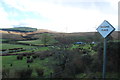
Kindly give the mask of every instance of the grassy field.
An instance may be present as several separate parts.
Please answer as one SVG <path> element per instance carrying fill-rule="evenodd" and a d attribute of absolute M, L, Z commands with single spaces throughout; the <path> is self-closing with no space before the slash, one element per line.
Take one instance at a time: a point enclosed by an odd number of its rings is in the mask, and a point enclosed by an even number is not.
<path fill-rule="evenodd" d="M 43 42 L 42 41 L 38 39 L 39 40 L 33 40 L 21 41 L 17 41 L 20 43 L 24 43 L 36 45 L 43 45 Z M 51 44 L 57 42 L 53 39 L 50 39 L 50 42 L 49 40 L 47 44 Z"/>
<path fill-rule="evenodd" d="M 0 42 L 4 41 L 8 41 L 5 39 L 0 39 Z"/>
<path fill-rule="evenodd" d="M 26 41 L 19 41 L 17 42 L 24 43 L 31 44 L 38 45 L 42 44 L 41 40 L 30 40 Z"/>
<path fill-rule="evenodd" d="M 24 55 L 22 60 L 17 60 L 17 55 L 13 55 L 11 56 L 0 56 L 1 59 L 2 57 L 2 65 L 3 69 L 10 69 L 10 76 L 13 77 L 15 76 L 12 74 L 15 74 L 15 70 L 27 69 L 28 68 L 28 64 L 33 70 L 32 75 L 33 79 L 35 77 L 37 77 L 37 72 L 34 70 L 37 68 L 43 69 L 44 71 L 44 76 L 46 77 L 50 75 L 50 73 L 53 73 L 54 71 L 54 66 L 51 64 L 57 65 L 55 64 L 60 62 L 57 62 L 57 58 L 56 60 L 52 59 L 56 56 L 51 56 L 44 58 L 46 59 L 41 60 L 39 57 L 34 59 L 35 60 L 31 63 L 27 63 L 27 57 L 25 56 Z M 52 49 L 48 47 L 40 47 L 32 46 L 24 45 L 16 44 L 2 43 L 4 44 L 0 43 L 1 46 L 2 44 L 2 49 L 6 49 L 19 48 L 24 48 L 27 50 L 25 51 L 10 53 L 8 54 L 21 53 L 28 53 L 33 51 L 34 52 L 46 51 Z M 72 46 L 67 49 L 72 49 L 70 50 L 81 48 L 88 52 L 91 56 L 92 58 L 92 55 L 97 54 L 95 53 L 98 53 L 93 50 L 92 49 L 93 46 L 96 46 L 96 44 L 92 45 L 88 44 L 81 45 L 80 43 L 80 45 L 76 45 L 72 44 Z M 88 74 L 84 73 L 76 74 L 76 78 L 89 78 L 89 76 L 95 75 L 99 77 L 101 77 L 101 73 L 99 72 L 97 73 L 90 73 Z M 27 41 L 17 41 L 20 43 L 24 43 L 37 45 L 41 45 L 43 43 L 39 40 L 31 40 Z M 114 77 L 116 77 L 116 73 L 115 75 L 111 74 L 106 75 L 109 77 L 112 75 Z M 54 47 L 53 45 L 52 47 Z M 12 67 L 11 65 L 12 63 Z"/>
<path fill-rule="evenodd" d="M 44 76 L 48 76 L 51 72 L 53 72 L 52 68 L 47 66 L 47 65 L 51 64 L 50 63 L 51 58 L 45 58 L 44 60 L 40 60 L 40 58 L 34 59 L 34 62 L 32 63 L 27 63 L 27 58 L 25 57 L 24 56 L 22 60 L 17 60 L 17 55 L 13 55 L 9 56 L 0 56 L 0 64 L 2 64 L 0 67 L 1 68 L 5 69 L 9 69 L 10 71 L 10 76 L 13 77 L 15 76 L 12 74 L 15 74 L 15 70 L 19 70 L 23 69 L 28 68 L 28 64 L 29 65 L 31 66 L 29 67 L 33 69 L 32 77 L 37 77 L 37 73 L 36 73 L 35 69 L 38 68 L 44 69 Z M 16 44 L 2 43 L 0 43 L 1 46 L 0 49 L 6 49 L 19 48 L 23 48 L 27 50 L 25 51 L 24 51 L 9 53 L 9 54 L 24 53 L 28 53 L 33 51 L 35 52 L 48 50 L 50 48 L 46 47 L 42 47 L 32 46 Z M 21 42 L 31 44 L 39 44 L 40 41 L 38 40 L 34 40 L 32 41 L 18 41 Z M 2 41 L 5 39 L 0 39 Z M 12 65 L 12 66 L 9 65 L 13 64 Z"/>
<path fill-rule="evenodd" d="M 22 45 L 18 44 L 14 44 L 4 43 L 0 43 L 1 46 L 2 44 L 2 49 L 6 49 L 19 48 L 26 48 L 24 49 L 31 48 L 37 48 L 34 46 Z"/>
<path fill-rule="evenodd" d="M 25 68 L 29 68 L 28 67 L 29 64 L 30 66 L 33 70 L 32 77 L 37 77 L 37 75 L 35 71 L 36 68 L 40 68 L 45 70 L 44 75 L 44 76 L 48 76 L 51 72 L 53 72 L 52 68 L 49 66 L 51 64 L 50 60 L 51 62 L 52 57 L 47 58 L 43 60 L 38 59 L 40 58 L 35 59 L 33 63 L 26 63 L 26 57 L 23 58 L 23 60 L 17 60 L 17 57 L 16 59 L 17 56 L 3 56 L 2 59 L 2 67 L 8 69 L 10 69 L 11 72 L 14 73 L 14 70 L 20 70 Z M 10 66 L 12 63 L 12 67 Z"/>
<path fill-rule="evenodd" d="M 0 56 L 0 70 L 2 67 L 2 56 Z"/>
<path fill-rule="evenodd" d="M 80 48 L 82 48 L 86 50 L 90 51 L 91 56 L 92 55 L 96 53 L 93 49 L 92 51 L 92 48 L 90 44 L 85 44 L 81 45 L 72 45 L 71 49 Z M 92 45 L 95 46 L 96 46 L 96 44 Z"/>
<path fill-rule="evenodd" d="M 98 80 L 99 79 L 102 77 L 102 73 L 101 72 L 97 72 L 95 73 L 91 73 L 87 74 L 83 73 L 79 74 L 76 75 L 76 78 L 89 78 L 91 76 L 97 76 Z M 111 79 L 109 78 L 113 79 L 112 78 L 114 79 L 119 76 L 118 75 L 117 73 L 106 73 L 106 78 Z"/>

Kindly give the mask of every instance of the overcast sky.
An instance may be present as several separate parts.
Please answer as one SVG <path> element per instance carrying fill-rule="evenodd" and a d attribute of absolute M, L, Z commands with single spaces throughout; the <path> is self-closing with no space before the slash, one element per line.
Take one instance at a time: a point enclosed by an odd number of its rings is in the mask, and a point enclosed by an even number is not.
<path fill-rule="evenodd" d="M 83 32 L 92 31 L 96 31 L 96 28 L 105 20 L 106 20 L 112 24 L 116 29 L 117 31 L 118 27 L 118 1 L 120 0 L 0 0 L 0 27 L 5 28 L 7 28 L 15 26 L 26 26 L 41 29 L 47 29 L 55 31 L 64 32 Z"/>

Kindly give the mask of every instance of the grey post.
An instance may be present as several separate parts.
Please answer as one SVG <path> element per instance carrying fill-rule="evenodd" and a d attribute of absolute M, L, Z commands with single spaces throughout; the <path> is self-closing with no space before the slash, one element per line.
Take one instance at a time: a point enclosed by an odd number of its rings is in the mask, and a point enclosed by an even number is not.
<path fill-rule="evenodd" d="M 108 37 L 104 38 L 104 48 L 103 61 L 103 80 L 105 80 L 106 74 L 106 63 L 107 59 L 105 58 L 107 57 L 106 54 L 107 49 L 106 51 L 107 47 L 107 38 Z"/>

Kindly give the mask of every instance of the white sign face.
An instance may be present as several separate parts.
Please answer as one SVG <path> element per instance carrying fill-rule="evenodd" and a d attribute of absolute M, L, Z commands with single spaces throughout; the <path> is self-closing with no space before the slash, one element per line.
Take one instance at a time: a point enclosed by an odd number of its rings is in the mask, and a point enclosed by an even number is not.
<path fill-rule="evenodd" d="M 102 24 L 97 28 L 97 31 L 105 38 L 112 33 L 115 29 L 108 21 L 104 20 Z"/>

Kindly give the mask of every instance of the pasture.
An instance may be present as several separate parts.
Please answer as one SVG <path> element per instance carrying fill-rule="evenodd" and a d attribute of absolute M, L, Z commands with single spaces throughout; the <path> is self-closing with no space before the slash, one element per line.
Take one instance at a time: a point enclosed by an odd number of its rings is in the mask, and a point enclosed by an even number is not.
<path fill-rule="evenodd" d="M 26 41 L 19 41 L 17 42 L 24 43 L 25 43 L 37 45 L 43 45 L 41 41 L 42 40 L 28 40 Z"/>
<path fill-rule="evenodd" d="M 12 74 L 15 74 L 15 70 L 19 70 L 19 69 L 21 70 L 29 67 L 28 66 L 29 64 L 30 68 L 34 69 L 32 75 L 32 77 L 37 77 L 37 73 L 35 71 L 36 68 L 44 69 L 45 70 L 44 72 L 44 76 L 48 76 L 48 73 L 49 75 L 52 71 L 52 69 L 49 69 L 51 68 L 45 65 L 49 65 L 50 61 L 51 58 L 47 58 L 43 60 L 38 59 L 40 58 L 35 59 L 33 63 L 27 63 L 27 58 L 25 55 L 22 60 L 17 60 L 17 55 L 18 54 L 22 54 L 20 55 L 24 54 L 27 54 L 35 52 L 36 54 L 36 52 L 45 51 L 49 49 L 48 47 L 43 47 L 33 46 L 18 44 L 3 43 L 1 43 L 1 50 L 5 50 L 10 51 L 12 49 L 13 52 L 11 53 L 8 52 L 7 54 L 16 54 L 16 55 L 5 56 L 0 56 L 1 57 L 2 57 L 2 68 L 5 69 L 9 69 L 11 74 L 10 77 L 14 77 L 13 78 L 16 76 Z M 18 48 L 22 48 L 26 50 L 24 51 L 14 52 L 14 48 L 15 49 Z M 34 43 L 35 42 L 36 44 L 36 41 L 35 40 L 31 41 Z M 29 43 L 30 41 L 27 42 L 27 41 L 24 43 Z"/>
<path fill-rule="evenodd" d="M 67 37 L 60 39 L 61 38 L 60 36 L 59 40 L 55 39 L 51 39 L 50 46 L 39 46 L 44 44 L 43 43 L 41 40 L 34 40 L 18 41 L 18 40 L 14 43 L 0 43 L 2 45 L 2 49 L 0 49 L 0 50 L 4 50 L 10 51 L 10 49 L 23 48 L 20 50 L 16 51 L 12 50 L 12 52 L 8 52 L 7 54 L 12 54 L 10 55 L 0 56 L 1 58 L 2 56 L 2 63 L 3 73 L 7 74 L 2 77 L 6 78 L 20 78 L 24 76 L 22 74 L 26 75 L 24 77 L 30 76 L 28 77 L 31 78 L 61 78 L 59 77 L 66 78 L 95 78 L 93 77 L 101 78 L 102 74 L 101 70 L 102 70 L 101 66 L 102 62 L 102 43 L 91 44 L 89 40 L 89 43 L 76 45 L 74 43 L 74 38 L 71 38 L 71 37 L 67 39 Z M 108 69 L 107 78 L 117 78 L 117 72 L 115 72 L 117 63 L 112 66 L 114 61 L 112 58 L 117 59 L 115 55 L 115 57 L 111 57 L 112 53 L 113 53 L 112 51 L 117 51 L 115 50 L 119 47 L 113 47 L 117 44 L 114 42 L 119 42 L 117 41 L 113 42 L 108 45 L 114 44 L 114 46 L 108 48 L 109 50 L 113 49 L 115 49 L 110 52 L 108 59 L 109 59 L 109 65 L 106 66 L 110 67 Z M 25 73 L 29 72 L 30 73 L 29 75 L 25 74 Z M 57 42 L 58 42 L 57 45 L 55 45 L 53 44 Z M 35 46 L 33 46 L 29 44 L 37 45 Z M 4 41 L 6 39 L 4 39 L 0 41 Z M 26 43 L 24 44 L 19 44 L 21 43 Z M 77 37 L 76 42 L 78 39 Z M 24 45 L 27 44 L 29 45 Z M 21 50 L 24 49 L 26 50 Z"/>
<path fill-rule="evenodd" d="M 37 77 L 37 75 L 35 71 L 36 68 L 44 69 L 45 71 L 44 72 L 44 76 L 48 76 L 52 71 L 52 68 L 48 66 L 46 66 L 50 64 L 50 60 L 53 58 L 49 57 L 51 58 L 47 58 L 43 60 L 38 59 L 38 58 L 33 61 L 35 62 L 31 63 L 26 63 L 26 57 L 22 57 L 24 58 L 21 60 L 17 60 L 17 56 L 3 56 L 2 59 L 2 65 L 3 69 L 10 69 L 10 73 L 14 74 L 15 70 L 21 70 L 29 67 L 28 66 L 29 64 L 30 68 L 34 69 L 33 74 L 32 72 L 32 77 Z M 14 78 L 14 75 L 10 75 L 10 76 Z"/>
<path fill-rule="evenodd" d="M 24 49 L 33 48 L 37 48 L 34 46 L 23 45 L 17 44 L 13 44 L 5 43 L 0 44 L 2 45 L 2 49 L 7 49 L 20 48 L 26 48 Z"/>

